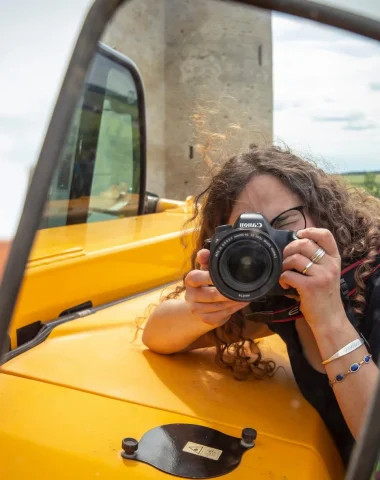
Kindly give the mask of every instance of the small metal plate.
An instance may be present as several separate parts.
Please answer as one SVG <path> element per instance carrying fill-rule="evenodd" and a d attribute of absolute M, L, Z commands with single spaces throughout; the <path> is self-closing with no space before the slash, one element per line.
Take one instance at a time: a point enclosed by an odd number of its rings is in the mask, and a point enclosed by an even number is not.
<path fill-rule="evenodd" d="M 155 428 L 144 434 L 138 444 L 138 449 L 130 459 L 123 454 L 127 461 L 139 461 L 150 465 L 162 471 L 177 477 L 196 479 L 217 477 L 227 474 L 236 468 L 241 461 L 243 453 L 253 447 L 242 444 L 241 438 L 232 437 L 221 432 L 207 427 L 189 424 L 170 424 Z"/>

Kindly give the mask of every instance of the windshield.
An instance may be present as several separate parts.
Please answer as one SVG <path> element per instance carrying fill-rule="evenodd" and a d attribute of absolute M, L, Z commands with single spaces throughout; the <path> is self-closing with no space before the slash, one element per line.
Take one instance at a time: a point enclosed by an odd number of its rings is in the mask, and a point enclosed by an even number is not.
<path fill-rule="evenodd" d="M 69 0 L 60 6 L 44 0 L 32 2 L 18 0 L 8 9 L 3 9 L 0 22 L 1 28 L 0 56 L 5 74 L 1 75 L 0 86 L 2 97 L 0 104 L 1 129 L 0 134 L 0 190 L 1 194 L 0 211 L 0 239 L 7 240 L 13 238 L 18 222 L 27 188 L 46 130 L 61 82 L 75 43 L 75 39 L 91 1 L 87 0 Z M 48 43 L 45 38 L 51 38 Z"/>
<path fill-rule="evenodd" d="M 38 0 L 32 3 L 22 0 L 13 1 L 13 7 L 2 12 L 1 21 L 2 41 L 0 45 L 0 54 L 4 72 L 0 79 L 0 85 L 3 97 L 0 107 L 1 125 L 0 159 L 1 175 L 1 190 L 6 200 L 0 202 L 1 214 L 0 239 L 11 239 L 17 227 L 26 191 L 46 130 L 57 94 L 80 27 L 91 4 L 91 0 L 70 0 L 58 5 L 45 0 Z M 378 0 L 367 0 L 359 2 L 352 0 L 321 0 L 317 3 L 334 6 L 374 18 L 379 18 Z M 51 40 L 46 44 L 47 36 Z M 24 79 L 27 71 L 27 83 Z M 29 18 L 36 18 L 32 23 Z"/>
<path fill-rule="evenodd" d="M 180 243 L 192 211 L 189 207 L 225 163 L 247 148 L 253 150 L 275 145 L 317 165 L 329 177 L 335 177 L 361 198 L 376 206 L 380 198 L 380 42 L 307 20 L 228 2 L 210 0 L 199 2 L 162 1 L 152 2 L 128 1 L 107 26 L 85 75 L 49 187 L 39 228 L 24 272 L 22 289 L 7 337 L 6 354 L 17 355 L 57 319 L 77 319 L 179 281 L 188 272 L 189 258 L 185 245 L 195 248 L 191 241 Z M 2 81 L 0 168 L 0 262 L 7 258 L 36 160 L 77 31 L 90 2 L 69 2 L 52 10 L 42 0 L 38 8 L 23 11 L 21 19 L 13 7 L 6 17 L 9 50 L 4 47 L 5 71 Z M 236 207 L 238 185 L 233 192 L 226 186 L 222 193 L 227 211 L 214 210 L 204 234 L 211 237 L 217 225 L 230 222 L 228 208 Z M 380 19 L 380 5 L 376 2 L 324 1 L 319 2 Z M 15 33 L 30 28 L 37 43 L 25 49 L 25 63 L 20 61 L 21 49 L 11 48 Z M 312 431 L 308 439 L 326 464 L 349 462 L 338 448 L 329 456 Z M 358 245 L 339 244 L 348 266 L 361 258 Z M 318 225 L 334 228 L 328 204 L 316 214 Z M 283 211 L 305 210 L 310 219 L 314 213 L 296 199 L 293 205 L 284 205 Z M 48 34 L 54 38 L 47 51 L 40 46 Z M 126 322 L 135 321 L 136 313 L 125 309 Z M 331 432 L 323 423 L 313 425 L 316 431 Z M 344 227 L 337 234 L 343 243 L 348 236 Z M 284 369 L 294 375 L 287 356 Z M 145 309 L 151 304 L 144 298 L 140 306 Z M 273 210 L 271 220 L 283 212 Z M 24 31 L 22 44 L 29 44 Z M 361 247 L 370 240 L 362 238 Z M 105 398 L 110 392 L 99 391 Z"/>

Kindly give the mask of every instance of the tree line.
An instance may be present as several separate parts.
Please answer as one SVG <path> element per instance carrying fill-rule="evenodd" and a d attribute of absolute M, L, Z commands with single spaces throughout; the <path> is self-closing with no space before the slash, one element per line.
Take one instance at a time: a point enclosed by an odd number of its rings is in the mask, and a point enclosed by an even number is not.
<path fill-rule="evenodd" d="M 364 176 L 363 186 L 366 191 L 372 195 L 378 198 L 380 198 L 380 182 L 377 177 L 377 172 L 366 172 Z"/>

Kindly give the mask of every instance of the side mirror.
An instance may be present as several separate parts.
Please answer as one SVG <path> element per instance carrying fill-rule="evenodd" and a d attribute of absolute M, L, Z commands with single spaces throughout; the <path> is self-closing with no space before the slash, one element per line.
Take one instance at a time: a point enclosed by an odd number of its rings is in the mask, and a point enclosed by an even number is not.
<path fill-rule="evenodd" d="M 60 157 L 50 187 L 40 228 L 49 228 L 81 223 L 88 223 L 141 214 L 144 208 L 146 157 L 145 105 L 144 92 L 141 76 L 133 62 L 116 51 L 102 44 L 98 44 L 97 50 L 87 74 L 81 96 L 76 106 Z"/>

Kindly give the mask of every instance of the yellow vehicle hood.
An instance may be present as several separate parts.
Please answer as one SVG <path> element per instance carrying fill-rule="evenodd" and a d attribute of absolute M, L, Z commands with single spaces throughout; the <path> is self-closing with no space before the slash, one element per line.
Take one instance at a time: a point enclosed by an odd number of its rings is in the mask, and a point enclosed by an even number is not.
<path fill-rule="evenodd" d="M 190 218 L 191 208 L 184 206 L 159 213 L 89 224 L 72 225 L 42 230 L 38 232 L 30 257 L 9 333 L 11 338 L 13 348 L 17 345 L 16 338 L 17 330 L 38 320 L 43 322 L 56 318 L 67 309 L 91 301 L 94 306 L 98 306 L 175 281 L 181 278 L 187 266 L 185 260 L 190 258 L 190 251 L 186 252 L 181 238 L 192 230 L 183 229 L 186 220 Z"/>
<path fill-rule="evenodd" d="M 215 365 L 213 349 L 206 349 L 184 354 L 161 356 L 148 351 L 139 340 L 136 319 L 148 305 L 158 300 L 158 292 L 138 297 L 99 311 L 87 317 L 65 323 L 54 329 L 47 340 L 3 365 L 0 380 L 0 406 L 6 420 L 0 434 L 2 465 L 7 463 L 6 455 L 15 455 L 28 461 L 31 472 L 42 456 L 50 454 L 54 460 L 49 460 L 48 465 L 66 461 L 66 477 L 56 472 L 53 478 L 94 478 L 89 472 L 99 471 L 106 478 L 167 478 L 164 474 L 150 466 L 122 459 L 120 455 L 122 437 L 141 438 L 145 432 L 159 425 L 170 423 L 195 423 L 208 426 L 238 437 L 245 426 L 258 430 L 256 446 L 244 454 L 242 464 L 225 478 L 312 479 L 343 479 L 342 467 L 336 450 L 319 416 L 301 395 L 292 376 L 284 344 L 276 335 L 261 342 L 266 357 L 271 357 L 281 367 L 273 378 L 260 381 L 253 379 L 241 382 L 234 380 L 230 373 Z M 23 469 L 12 463 L 5 478 L 13 480 Z M 51 478 L 40 473 L 35 478 Z M 23 448 L 22 439 L 29 445 Z"/>

